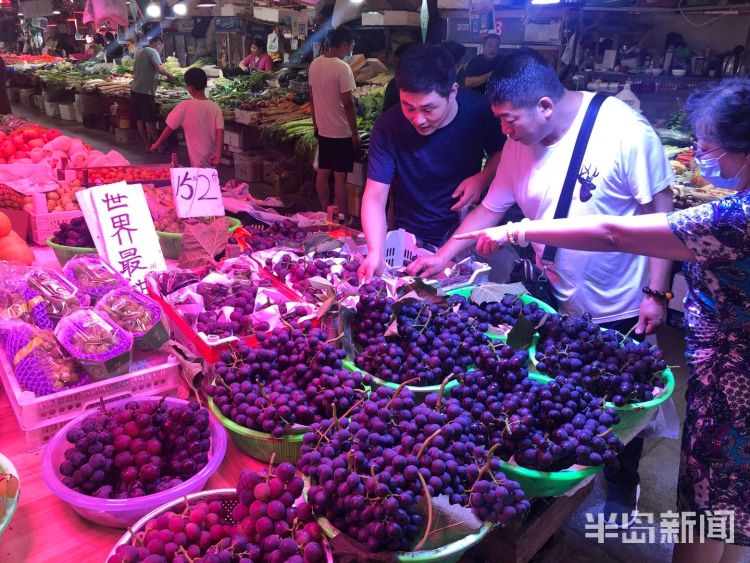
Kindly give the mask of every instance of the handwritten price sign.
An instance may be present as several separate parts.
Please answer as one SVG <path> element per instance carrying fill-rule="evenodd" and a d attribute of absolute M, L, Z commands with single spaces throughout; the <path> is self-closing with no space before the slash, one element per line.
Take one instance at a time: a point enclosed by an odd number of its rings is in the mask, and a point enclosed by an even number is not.
<path fill-rule="evenodd" d="M 178 217 L 183 218 L 198 217 L 221 216 L 225 214 L 218 173 L 215 169 L 189 168 L 174 168 L 170 170 L 174 201 Z"/>

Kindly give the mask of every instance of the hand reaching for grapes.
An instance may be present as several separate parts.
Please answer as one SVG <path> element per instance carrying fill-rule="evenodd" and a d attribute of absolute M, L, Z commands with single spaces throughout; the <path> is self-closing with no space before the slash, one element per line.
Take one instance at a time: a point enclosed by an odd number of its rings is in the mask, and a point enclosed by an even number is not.
<path fill-rule="evenodd" d="M 486 257 L 490 256 L 504 247 L 509 242 L 507 228 L 506 226 L 499 226 L 497 227 L 453 235 L 453 238 L 460 240 L 468 240 L 473 239 L 477 240 L 476 248 L 478 253 Z"/>
<path fill-rule="evenodd" d="M 666 302 L 652 296 L 645 295 L 640 305 L 639 312 L 639 319 L 635 331 L 636 334 L 653 334 L 658 327 L 663 324 L 666 317 Z"/>
<path fill-rule="evenodd" d="M 478 177 L 480 175 L 474 175 L 464 180 L 453 193 L 451 197 L 459 199 L 451 208 L 451 211 L 458 212 L 472 204 L 478 202 L 486 185 L 484 181 Z"/>
<path fill-rule="evenodd" d="M 361 265 L 357 272 L 359 280 L 364 283 L 369 282 L 372 278 L 381 275 L 385 268 L 385 261 L 381 253 L 369 253 Z"/>
<path fill-rule="evenodd" d="M 427 278 L 433 277 L 443 272 L 448 262 L 448 259 L 444 258 L 439 253 L 437 254 L 424 256 L 418 258 L 407 267 L 406 270 L 407 274 L 411 276 L 419 276 Z"/>

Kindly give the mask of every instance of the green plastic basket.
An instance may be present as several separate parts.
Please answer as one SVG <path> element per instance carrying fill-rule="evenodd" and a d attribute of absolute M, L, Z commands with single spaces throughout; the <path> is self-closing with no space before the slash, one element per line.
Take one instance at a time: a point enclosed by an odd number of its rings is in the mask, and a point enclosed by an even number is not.
<path fill-rule="evenodd" d="M 212 413 L 227 430 L 241 450 L 254 459 L 263 462 L 270 462 L 273 456 L 275 463 L 287 462 L 296 463 L 301 456 L 301 449 L 304 432 L 292 434 L 279 438 L 274 438 L 269 434 L 257 431 L 241 426 L 224 416 L 210 397 L 208 403 Z"/>
<path fill-rule="evenodd" d="M 458 562 L 466 551 L 483 540 L 486 535 L 492 530 L 493 524 L 485 522 L 478 532 L 468 535 L 461 539 L 436 549 L 423 551 L 409 552 L 398 552 L 396 555 L 396 561 L 414 563 L 454 563 Z M 332 539 L 343 532 L 333 526 L 329 520 L 323 517 L 318 517 L 317 521 L 326 537 Z"/>
<path fill-rule="evenodd" d="M 540 309 L 541 309 L 548 313 L 553 314 L 557 313 L 557 311 L 545 302 L 539 300 L 528 294 L 520 294 L 519 296 L 522 302 L 526 304 L 532 303 L 537 303 Z M 471 293 L 476 286 L 467 286 L 467 287 L 451 290 L 446 292 L 447 295 L 459 295 L 469 300 Z"/>
<path fill-rule="evenodd" d="M 182 240 L 183 234 L 157 231 L 157 234 L 164 258 L 179 260 L 181 254 Z M 240 220 L 232 217 L 227 217 L 229 225 L 229 231 L 231 234 L 234 230 L 242 225 Z"/>
<path fill-rule="evenodd" d="M 630 404 L 618 407 L 608 402 L 604 404 L 609 408 L 614 408 L 617 412 L 620 418 L 620 422 L 612 427 L 617 436 L 626 436 L 632 428 L 640 424 L 645 420 L 649 419 L 660 406 L 670 398 L 674 391 L 675 385 L 675 380 L 671 369 L 667 368 L 662 372 L 661 376 L 665 383 L 664 392 L 651 400 L 639 403 Z"/>
<path fill-rule="evenodd" d="M 509 478 L 518 482 L 528 498 L 547 497 L 558 496 L 573 488 L 586 478 L 593 475 L 602 470 L 604 466 L 574 466 L 575 468 L 554 472 L 541 471 L 518 466 L 501 460 L 501 471 Z"/>
<path fill-rule="evenodd" d="M 0 542 L 4 532 L 8 527 L 11 520 L 17 508 L 20 496 L 20 485 L 19 490 L 14 499 L 7 500 L 5 515 L 0 519 Z M 7 457 L 0 454 L 0 474 L 12 474 L 19 478 L 19 475 L 16 469 Z"/>
<path fill-rule="evenodd" d="M 619 407 L 610 402 L 605 402 L 605 406 L 616 410 L 620 418 L 620 422 L 613 426 L 614 433 L 620 436 L 627 436 L 630 430 L 641 423 L 646 419 L 653 415 L 656 409 L 670 398 L 674 391 L 675 384 L 674 375 L 669 367 L 662 372 L 661 376 L 665 383 L 664 392 L 650 401 L 629 404 Z M 533 366 L 536 367 L 538 362 L 535 357 L 536 353 L 536 340 L 529 349 L 529 355 Z M 548 376 L 540 375 L 550 381 L 553 379 Z"/>
<path fill-rule="evenodd" d="M 395 391 L 401 384 L 386 381 L 372 375 L 359 368 L 351 359 L 347 358 L 342 361 L 344 369 L 351 371 L 356 371 L 360 372 L 364 375 L 369 375 L 372 379 L 372 389 L 374 390 L 380 387 L 386 387 Z M 431 393 L 439 393 L 441 385 L 421 386 L 412 386 L 408 385 L 405 387 L 414 394 L 416 403 L 421 403 Z M 445 392 L 459 385 L 459 381 L 455 380 L 451 380 L 445 385 Z"/>
<path fill-rule="evenodd" d="M 46 246 L 52 248 L 61 267 L 64 266 L 69 260 L 78 255 L 85 254 L 97 254 L 97 250 L 95 248 L 83 247 L 73 247 L 61 245 L 53 242 L 51 237 L 46 240 Z"/>

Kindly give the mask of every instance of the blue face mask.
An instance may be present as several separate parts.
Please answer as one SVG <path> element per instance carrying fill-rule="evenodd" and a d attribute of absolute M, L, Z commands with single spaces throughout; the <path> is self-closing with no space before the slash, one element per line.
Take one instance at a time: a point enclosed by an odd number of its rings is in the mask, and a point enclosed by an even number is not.
<path fill-rule="evenodd" d="M 723 157 L 726 153 L 718 157 L 706 159 L 698 158 L 694 159 L 699 168 L 702 176 L 705 180 L 711 183 L 715 187 L 737 191 L 742 187 L 740 184 L 740 175 L 746 166 L 743 166 L 732 178 L 726 179 L 721 176 L 721 172 L 719 164 L 719 159 Z"/>

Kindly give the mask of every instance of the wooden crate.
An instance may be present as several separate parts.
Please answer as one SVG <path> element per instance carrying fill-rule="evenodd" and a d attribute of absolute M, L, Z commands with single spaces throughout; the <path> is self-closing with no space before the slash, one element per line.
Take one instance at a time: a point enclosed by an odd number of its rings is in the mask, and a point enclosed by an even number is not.
<path fill-rule="evenodd" d="M 508 526 L 491 531 L 482 542 L 471 550 L 466 561 L 482 561 L 497 563 L 526 563 L 533 558 L 570 517 L 589 495 L 593 489 L 594 479 L 592 478 L 571 495 L 544 499 L 534 499 L 530 513 L 524 521 L 513 521 Z"/>

